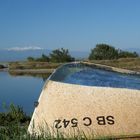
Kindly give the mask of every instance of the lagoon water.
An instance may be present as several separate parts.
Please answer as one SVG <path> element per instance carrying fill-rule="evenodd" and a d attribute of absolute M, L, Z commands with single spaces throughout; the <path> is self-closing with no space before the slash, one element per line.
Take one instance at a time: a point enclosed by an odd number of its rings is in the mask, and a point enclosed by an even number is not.
<path fill-rule="evenodd" d="M 40 78 L 29 76 L 12 76 L 7 72 L 0 72 L 0 112 L 5 110 L 3 108 L 3 103 L 7 103 L 5 104 L 8 105 L 11 103 L 15 103 L 13 104 L 18 105 L 24 108 L 22 109 L 28 114 L 32 114 L 32 113 L 34 110 L 34 102 L 37 101 L 41 91 L 44 84 L 44 82 L 42 78 Z"/>

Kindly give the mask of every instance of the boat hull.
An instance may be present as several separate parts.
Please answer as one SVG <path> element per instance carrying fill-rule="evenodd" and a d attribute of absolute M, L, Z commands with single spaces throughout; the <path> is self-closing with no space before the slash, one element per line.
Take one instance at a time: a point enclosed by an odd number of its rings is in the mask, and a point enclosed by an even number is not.
<path fill-rule="evenodd" d="M 42 91 L 39 99 L 39 103 L 34 112 L 28 129 L 29 133 L 33 133 L 40 134 L 49 130 L 51 134 L 58 132 L 63 133 L 66 137 L 69 136 L 79 135 L 79 133 L 86 135 L 88 137 L 121 137 L 131 136 L 130 137 L 140 136 L 140 91 L 131 89 L 119 88 L 103 87 L 85 86 L 81 85 L 69 84 L 48 80 Z"/>

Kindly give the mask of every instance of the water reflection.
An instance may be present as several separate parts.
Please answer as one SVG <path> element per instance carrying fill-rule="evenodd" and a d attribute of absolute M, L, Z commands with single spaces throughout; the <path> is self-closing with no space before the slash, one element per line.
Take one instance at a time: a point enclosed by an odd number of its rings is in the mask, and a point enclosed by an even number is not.
<path fill-rule="evenodd" d="M 8 105 L 11 103 L 15 104 L 20 106 L 24 108 L 23 109 L 27 114 L 31 114 L 33 112 L 34 108 L 34 102 L 38 100 L 39 97 L 44 84 L 46 80 L 50 74 L 17 74 L 9 73 L 6 71 L 1 71 L 0 74 L 0 112 L 4 111 L 3 110 L 2 104 L 5 103 Z"/>
<path fill-rule="evenodd" d="M 26 73 L 18 72 L 20 73 L 10 72 L 9 70 L 9 75 L 12 76 L 16 77 L 19 76 L 27 76 L 39 78 L 43 78 L 41 79 L 45 82 L 50 75 L 52 73 Z"/>

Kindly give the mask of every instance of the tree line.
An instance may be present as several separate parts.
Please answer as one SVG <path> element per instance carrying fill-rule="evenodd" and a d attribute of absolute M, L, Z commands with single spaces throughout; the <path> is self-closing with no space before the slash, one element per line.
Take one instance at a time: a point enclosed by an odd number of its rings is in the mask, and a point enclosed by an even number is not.
<path fill-rule="evenodd" d="M 122 58 L 134 58 L 139 57 L 138 53 L 136 52 L 122 51 L 124 50 L 117 49 L 114 47 L 110 45 L 106 44 L 97 44 L 95 48 L 91 49 L 91 51 L 88 58 L 90 60 L 110 60 Z M 56 49 L 51 52 L 48 56 L 44 54 L 42 54 L 42 56 L 38 58 L 28 57 L 27 60 L 30 61 L 47 62 L 52 62 L 56 63 L 69 62 L 75 61 L 75 58 L 71 56 L 68 49 L 60 48 L 62 49 Z"/>
<path fill-rule="evenodd" d="M 117 49 L 114 47 L 107 44 L 97 44 L 95 48 L 91 50 L 89 57 L 89 60 L 109 60 L 123 58 L 134 58 L 139 57 L 138 53 L 134 52 L 125 51 L 118 49 Z"/>
<path fill-rule="evenodd" d="M 46 62 L 61 63 L 66 62 L 70 62 L 75 61 L 75 58 L 73 57 L 69 54 L 69 50 L 68 49 L 60 48 L 62 49 L 57 49 L 52 51 L 49 55 L 50 56 L 48 56 L 44 54 L 42 54 L 42 56 L 38 58 L 28 57 L 27 60 L 30 61 Z"/>

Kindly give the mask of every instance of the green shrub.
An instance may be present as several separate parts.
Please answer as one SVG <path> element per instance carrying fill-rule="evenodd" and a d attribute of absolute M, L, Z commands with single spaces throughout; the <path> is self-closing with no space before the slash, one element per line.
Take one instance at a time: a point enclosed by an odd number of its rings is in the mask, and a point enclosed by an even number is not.
<path fill-rule="evenodd" d="M 113 47 L 109 45 L 105 44 L 97 44 L 95 48 L 91 50 L 91 52 L 89 56 L 89 60 L 106 60 L 117 59 L 118 57 L 118 51 Z"/>
<path fill-rule="evenodd" d="M 22 124 L 24 123 L 28 123 L 30 120 L 30 116 L 26 115 L 26 114 L 21 107 L 17 106 L 13 105 L 15 104 L 10 104 L 10 106 L 6 107 L 8 106 L 4 105 L 5 111 L 1 113 L 0 114 L 0 125 L 2 126 L 6 126 L 10 124 L 14 124 L 13 123 L 15 124 L 18 123 Z"/>
<path fill-rule="evenodd" d="M 50 56 L 48 56 L 44 54 L 42 54 L 42 56 L 38 58 L 29 57 L 26 59 L 30 62 L 35 62 L 33 61 L 38 62 L 47 62 L 60 63 L 67 62 L 71 62 L 75 60 L 69 53 L 68 49 L 60 48 L 62 49 L 58 49 L 51 51 L 53 52 L 48 55 Z"/>
<path fill-rule="evenodd" d="M 50 61 L 53 62 L 57 63 L 66 62 L 71 62 L 75 60 L 69 53 L 68 49 L 60 48 L 62 49 L 57 49 L 52 51 L 52 53 L 50 53 Z"/>
<path fill-rule="evenodd" d="M 118 50 L 111 46 L 106 44 L 97 44 L 95 48 L 91 50 L 91 52 L 89 56 L 89 60 L 109 60 L 123 58 L 135 58 L 139 56 L 136 52 L 133 52 L 123 51 L 119 49 Z"/>

